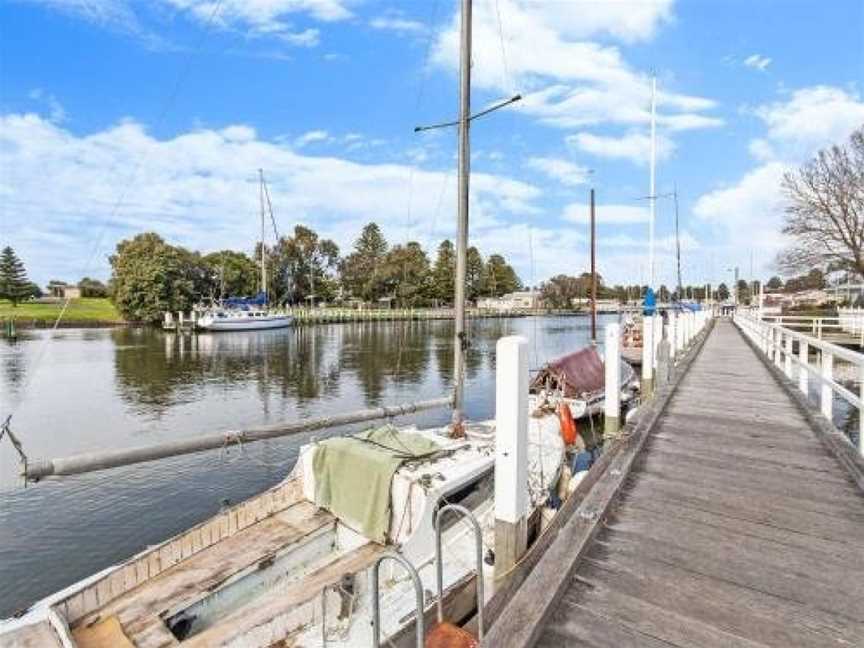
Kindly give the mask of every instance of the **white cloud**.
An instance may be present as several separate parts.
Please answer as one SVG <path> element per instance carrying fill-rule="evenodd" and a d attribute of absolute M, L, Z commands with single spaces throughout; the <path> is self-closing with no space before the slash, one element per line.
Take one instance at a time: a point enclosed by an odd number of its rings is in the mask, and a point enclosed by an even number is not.
<path fill-rule="evenodd" d="M 650 136 L 646 133 L 632 131 L 620 137 L 610 136 L 603 136 L 585 132 L 581 132 L 566 138 L 568 144 L 588 153 L 601 157 L 616 159 L 626 159 L 638 164 L 647 164 L 650 159 Z M 669 158 L 675 150 L 674 143 L 664 136 L 658 135 L 656 141 L 656 154 L 657 160 L 663 160 Z"/>
<path fill-rule="evenodd" d="M 633 2 L 613 0 L 569 5 L 538 0 L 483 0 L 475 4 L 472 77 L 476 86 L 507 95 L 519 88 L 525 96 L 518 109 L 551 126 L 570 128 L 607 123 L 633 125 L 647 124 L 649 120 L 649 77 L 631 69 L 616 46 L 585 40 L 591 37 L 610 37 L 627 42 L 651 39 L 660 25 L 672 19 L 672 0 Z M 663 88 L 663 82 L 657 100 L 659 125 L 675 130 L 712 127 L 722 124 L 721 119 L 699 114 L 716 106 L 710 99 L 679 94 Z M 433 62 L 454 71 L 458 68 L 459 20 L 458 12 L 440 36 L 433 53 Z M 503 30 L 498 29 L 499 7 Z"/>
<path fill-rule="evenodd" d="M 294 140 L 294 144 L 295 148 L 301 148 L 309 144 L 317 142 L 323 142 L 329 140 L 329 133 L 325 130 L 313 130 L 303 134 Z"/>
<path fill-rule="evenodd" d="M 60 102 L 53 94 L 46 92 L 40 88 L 35 88 L 28 93 L 28 97 L 36 102 L 43 103 L 48 109 L 49 120 L 58 124 L 64 122 L 67 117 L 65 110 Z"/>
<path fill-rule="evenodd" d="M 289 144 L 263 140 L 248 126 L 236 125 L 218 130 L 196 130 L 165 140 L 153 138 L 138 122 L 128 121 L 86 136 L 78 136 L 35 114 L 8 114 L 0 118 L 0 166 L 3 170 L 3 199 L 0 203 L 0 237 L 18 250 L 36 280 L 45 281 L 54 276 L 74 280 L 86 274 L 107 275 L 106 257 L 119 239 L 144 230 L 155 230 L 173 242 L 206 251 L 227 247 L 251 249 L 257 236 L 256 217 L 257 204 L 256 169 L 265 168 L 279 228 L 283 231 L 303 222 L 348 248 L 364 223 L 375 219 L 393 242 L 412 237 L 431 244 L 455 232 L 455 183 L 450 173 L 387 163 L 363 164 L 335 157 L 303 155 Z M 472 243 L 478 243 L 509 220 L 537 214 L 538 187 L 503 176 L 476 173 L 472 175 Z"/>
<path fill-rule="evenodd" d="M 829 145 L 842 143 L 854 129 L 864 126 L 864 102 L 859 95 L 836 87 L 820 85 L 800 89 L 792 93 L 788 100 L 771 103 L 757 107 L 754 112 L 767 126 L 767 136 L 778 146 L 785 148 L 789 157 L 798 157 L 812 154 L 815 150 Z"/>
<path fill-rule="evenodd" d="M 403 34 L 418 34 L 426 31 L 426 27 L 420 22 L 404 18 L 398 15 L 385 15 L 374 18 L 369 22 L 370 26 L 376 29 L 392 31 Z"/>
<path fill-rule="evenodd" d="M 758 167 L 746 174 L 736 184 L 711 191 L 699 197 L 693 208 L 693 212 L 698 218 L 711 224 L 726 234 L 725 240 L 734 245 L 738 242 L 745 251 L 755 247 L 763 249 L 776 250 L 782 245 L 783 239 L 780 233 L 782 217 L 782 202 L 780 194 L 780 183 L 787 166 L 778 162 L 771 162 Z"/>
<path fill-rule="evenodd" d="M 771 58 L 762 56 L 758 54 L 752 54 L 746 58 L 743 62 L 745 66 L 761 71 L 765 71 L 772 61 Z"/>
<path fill-rule="evenodd" d="M 622 204 L 597 204 L 595 208 L 595 216 L 599 224 L 632 224 L 643 223 L 647 224 L 650 216 L 648 207 Z M 584 203 L 572 203 L 565 208 L 563 217 L 566 221 L 579 224 L 587 224 L 590 218 L 589 207 Z"/>
<path fill-rule="evenodd" d="M 570 186 L 575 186 L 585 184 L 590 171 L 587 167 L 581 166 L 564 159 L 547 157 L 532 157 L 525 162 L 525 166 L 531 169 L 542 172 L 549 177 L 563 184 Z"/>

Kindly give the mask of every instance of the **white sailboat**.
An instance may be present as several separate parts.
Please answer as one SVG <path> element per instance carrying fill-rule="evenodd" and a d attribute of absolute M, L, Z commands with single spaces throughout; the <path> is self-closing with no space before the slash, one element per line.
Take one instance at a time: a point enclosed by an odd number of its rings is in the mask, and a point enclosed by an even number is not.
<path fill-rule="evenodd" d="M 265 229 L 266 186 L 263 171 L 259 169 L 259 182 L 261 230 L 260 253 L 261 275 L 260 292 L 253 298 L 229 298 L 203 311 L 197 319 L 197 328 L 210 331 L 245 331 L 284 328 L 292 325 L 293 319 L 291 315 L 274 311 L 269 308 L 266 262 Z"/>

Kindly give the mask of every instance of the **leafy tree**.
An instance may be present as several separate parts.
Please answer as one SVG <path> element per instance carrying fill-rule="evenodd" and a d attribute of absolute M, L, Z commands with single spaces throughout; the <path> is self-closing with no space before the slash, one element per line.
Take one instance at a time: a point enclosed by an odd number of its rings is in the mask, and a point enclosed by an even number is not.
<path fill-rule="evenodd" d="M 783 283 L 782 279 L 778 276 L 772 276 L 766 284 L 766 288 L 770 290 L 779 290 L 783 288 Z"/>
<path fill-rule="evenodd" d="M 498 297 L 522 289 L 522 283 L 515 271 L 500 254 L 489 255 L 486 265 L 485 287 L 488 294 Z"/>
<path fill-rule="evenodd" d="M 432 270 L 432 278 L 431 293 L 434 299 L 444 303 L 452 303 L 454 295 L 456 257 L 454 244 L 449 240 L 444 240 L 439 245 L 436 260 Z"/>
<path fill-rule="evenodd" d="M 725 301 L 729 299 L 730 295 L 728 288 L 725 283 L 720 283 L 717 289 L 717 299 L 720 301 Z"/>
<path fill-rule="evenodd" d="M 125 319 L 136 321 L 159 321 L 165 311 L 189 310 L 195 302 L 206 294 L 207 284 L 212 281 L 207 267 L 198 255 L 182 248 L 169 245 L 158 234 L 147 232 L 118 243 L 115 253 L 109 259 L 112 269 L 112 300 Z"/>
<path fill-rule="evenodd" d="M 584 287 L 580 279 L 575 277 L 560 274 L 541 284 L 540 289 L 542 302 L 548 307 L 558 309 L 568 309 L 573 307 L 573 301 L 583 295 Z"/>
<path fill-rule="evenodd" d="M 864 276 L 864 125 L 852 134 L 847 146 L 835 146 L 822 151 L 798 170 L 784 175 L 782 186 L 787 202 L 783 232 L 794 240 L 793 246 L 779 255 L 778 264 L 783 271 L 792 272 L 813 268 L 825 270 L 844 270 Z"/>
<path fill-rule="evenodd" d="M 374 222 L 366 225 L 354 245 L 354 251 L 345 258 L 342 262 L 340 271 L 342 283 L 346 290 L 355 297 L 372 302 L 376 301 L 385 294 L 387 290 L 385 273 L 381 269 L 388 250 L 388 245 L 378 225 Z"/>
<path fill-rule="evenodd" d="M 12 247 L 6 246 L 0 253 L 0 297 L 8 300 L 12 303 L 13 307 L 17 307 L 18 303 L 33 295 L 24 265 L 15 253 Z"/>
<path fill-rule="evenodd" d="M 43 292 L 37 284 L 33 282 L 28 282 L 28 293 L 27 298 L 40 298 L 43 296 Z"/>
<path fill-rule="evenodd" d="M 670 293 L 668 289 L 665 285 L 661 285 L 658 291 L 658 300 L 662 302 L 668 302 L 670 298 Z"/>
<path fill-rule="evenodd" d="M 485 274 L 485 265 L 482 256 L 476 247 L 472 246 L 466 250 L 466 299 L 470 301 L 476 301 L 484 292 L 486 275 Z"/>
<path fill-rule="evenodd" d="M 84 277 L 78 284 L 82 297 L 99 298 L 103 298 L 108 296 L 108 288 L 103 282 L 89 277 Z"/>
<path fill-rule="evenodd" d="M 257 293 L 259 285 L 259 269 L 256 263 L 246 253 L 230 250 L 223 250 L 205 255 L 202 260 L 206 265 L 212 278 L 217 296 L 226 297 L 252 296 Z"/>
<path fill-rule="evenodd" d="M 303 303 L 310 301 L 331 301 L 336 295 L 336 283 L 334 274 L 339 264 L 339 249 L 336 243 L 328 239 L 321 239 L 315 231 L 302 225 L 296 225 L 292 236 L 281 237 L 274 249 L 269 255 L 270 265 L 272 301 L 282 302 Z"/>
<path fill-rule="evenodd" d="M 750 286 L 747 281 L 743 279 L 739 279 L 736 285 L 737 289 L 737 297 L 739 303 L 749 303 L 751 298 Z"/>
<path fill-rule="evenodd" d="M 388 294 L 395 298 L 397 304 L 402 307 L 414 307 L 420 305 L 426 301 L 431 283 L 429 258 L 418 242 L 409 242 L 405 245 L 396 245 L 388 252 L 384 265 L 384 272 Z"/>

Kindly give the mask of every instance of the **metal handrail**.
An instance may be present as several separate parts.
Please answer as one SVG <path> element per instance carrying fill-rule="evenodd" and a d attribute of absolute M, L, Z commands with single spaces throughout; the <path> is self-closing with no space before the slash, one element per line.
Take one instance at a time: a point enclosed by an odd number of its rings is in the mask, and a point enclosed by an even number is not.
<path fill-rule="evenodd" d="M 437 604 L 437 615 L 438 623 L 443 623 L 443 571 L 442 548 L 442 530 L 440 522 L 442 516 L 445 512 L 452 511 L 458 513 L 464 518 L 468 520 L 473 527 L 476 552 L 476 589 L 477 605 L 478 637 L 482 641 L 484 634 L 483 609 L 484 605 L 483 564 L 482 539 L 482 530 L 474 514 L 466 507 L 456 504 L 447 504 L 437 510 L 434 517 L 434 524 L 436 535 L 436 550 Z"/>
<path fill-rule="evenodd" d="M 734 315 L 735 323 L 789 379 L 793 379 L 793 366 L 799 367 L 798 388 L 805 396 L 809 396 L 809 380 L 812 375 L 821 383 L 819 405 L 822 416 L 832 423 L 834 393 L 838 395 L 859 411 L 859 452 L 864 456 L 864 354 L 859 353 L 764 320 L 752 313 L 739 312 Z M 859 394 L 855 394 L 834 379 L 834 357 L 840 358 L 858 368 Z M 809 363 L 809 348 L 815 348 L 819 353 L 819 363 L 817 367 Z M 797 340 L 799 347 L 797 357 L 793 350 L 793 344 Z M 845 439 L 851 444 L 850 440 L 844 435 Z"/>
<path fill-rule="evenodd" d="M 381 563 L 386 560 L 393 560 L 402 565 L 409 574 L 414 584 L 417 614 L 416 615 L 416 648 L 423 648 L 425 636 L 424 614 L 425 610 L 424 592 L 420 578 L 416 569 L 403 555 L 396 553 L 388 553 L 381 556 L 373 563 L 371 576 L 372 580 L 372 614 L 373 648 L 380 648 L 380 611 L 379 588 L 379 573 Z"/>

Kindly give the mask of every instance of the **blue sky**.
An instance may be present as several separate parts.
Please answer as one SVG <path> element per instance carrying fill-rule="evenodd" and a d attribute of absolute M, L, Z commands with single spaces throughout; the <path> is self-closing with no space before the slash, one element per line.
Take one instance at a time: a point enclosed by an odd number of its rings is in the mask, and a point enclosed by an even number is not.
<path fill-rule="evenodd" d="M 13 0 L 0 4 L 0 244 L 13 244 L 37 281 L 109 275 L 107 257 L 119 239 L 153 228 L 171 241 L 206 251 L 227 247 L 251 249 L 257 236 L 255 170 L 265 168 L 281 231 L 303 222 L 348 248 L 364 223 L 375 219 L 393 244 L 417 239 L 430 250 L 455 230 L 455 131 L 414 134 L 414 125 L 452 118 L 456 108 L 456 3 L 451 0 L 388 2 L 369 0 Z M 473 155 L 471 239 L 486 254 L 501 252 L 511 258 L 524 281 L 537 283 L 553 274 L 582 272 L 587 265 L 587 199 L 589 186 L 597 187 L 601 272 L 613 283 L 647 280 L 648 111 L 650 73 L 656 71 L 658 87 L 658 194 L 679 191 L 685 283 L 728 280 L 732 264 L 764 276 L 782 244 L 780 177 L 823 146 L 841 141 L 864 122 L 864 4 L 858 0 L 686 1 L 475 0 L 474 106 L 479 107 L 519 91 L 526 97 L 522 104 L 475 123 L 472 133 Z M 672 202 L 658 199 L 656 284 L 674 282 Z"/>

